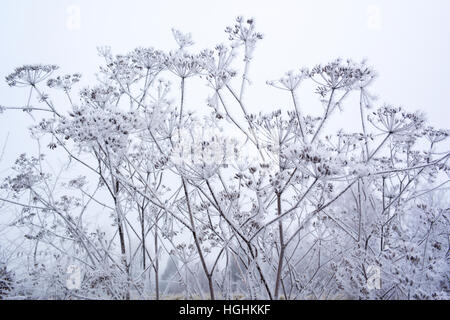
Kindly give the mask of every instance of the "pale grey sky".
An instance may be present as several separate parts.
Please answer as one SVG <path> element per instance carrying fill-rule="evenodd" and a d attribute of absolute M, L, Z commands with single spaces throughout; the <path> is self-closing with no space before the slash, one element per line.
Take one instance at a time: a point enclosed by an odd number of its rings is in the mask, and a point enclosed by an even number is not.
<path fill-rule="evenodd" d="M 95 51 L 98 45 L 110 45 L 115 53 L 125 53 L 138 46 L 152 46 L 165 49 L 175 48 L 171 33 L 171 26 L 192 33 L 198 48 L 209 47 L 226 40 L 224 27 L 233 24 L 236 15 L 252 16 L 256 18 L 257 27 L 266 37 L 258 46 L 250 75 L 255 84 L 254 96 L 250 98 L 252 112 L 278 107 L 281 102 L 277 91 L 267 91 L 265 80 L 274 79 L 291 69 L 327 62 L 339 56 L 359 60 L 367 58 L 380 74 L 372 90 L 384 101 L 403 106 L 410 110 L 423 109 L 431 123 L 438 127 L 448 128 L 450 76 L 450 0 L 419 1 L 403 0 L 388 1 L 340 0 L 291 1 L 285 0 L 229 0 L 223 1 L 201 0 L 128 1 L 94 0 L 2 0 L 0 6 L 0 105 L 11 106 L 27 104 L 24 89 L 9 88 L 3 80 L 14 68 L 23 64 L 50 63 L 60 65 L 61 73 L 82 72 L 87 85 L 102 62 Z M 28 136 L 26 128 L 32 121 L 20 112 L 0 115 L 0 144 L 10 132 L 4 161 L 0 165 L 0 171 L 4 170 L 18 154 L 27 150 Z M 258 89 L 265 90 L 264 99 L 260 97 Z"/>

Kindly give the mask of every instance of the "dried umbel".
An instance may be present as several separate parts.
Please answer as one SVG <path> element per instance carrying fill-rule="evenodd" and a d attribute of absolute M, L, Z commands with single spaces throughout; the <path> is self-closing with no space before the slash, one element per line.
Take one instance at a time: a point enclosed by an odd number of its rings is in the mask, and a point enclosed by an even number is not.
<path fill-rule="evenodd" d="M 25 191 L 29 190 L 49 178 L 49 174 L 44 174 L 39 172 L 38 167 L 40 163 L 44 158 L 44 155 L 40 155 L 40 157 L 29 157 L 23 152 L 15 162 L 12 168 L 16 175 L 9 176 L 5 179 L 3 184 L 1 185 L 1 189 L 13 191 L 15 194 L 19 194 Z"/>
<path fill-rule="evenodd" d="M 204 51 L 204 63 L 203 67 L 206 73 L 206 78 L 209 82 L 212 88 L 217 91 L 221 89 L 228 84 L 231 79 L 236 76 L 237 72 L 232 68 L 232 63 L 236 55 L 233 49 L 231 49 L 222 44 L 215 46 L 215 50 L 210 50 Z"/>
<path fill-rule="evenodd" d="M 152 48 L 137 48 L 130 53 L 131 59 L 135 64 L 135 68 L 140 69 L 144 69 L 149 73 L 153 75 L 157 75 L 157 74 L 164 69 L 164 63 L 166 59 L 165 53 L 159 50 L 156 50 Z"/>
<path fill-rule="evenodd" d="M 129 142 L 128 137 L 140 127 L 140 118 L 133 112 L 126 113 L 116 110 L 112 107 L 98 108 L 90 108 L 85 106 L 75 108 L 70 114 L 70 118 L 61 118 L 57 131 L 66 140 L 71 139 L 81 145 L 96 149 L 98 146 L 104 152 L 109 152 L 113 155 L 115 154 L 120 157 L 126 149 Z"/>
<path fill-rule="evenodd" d="M 61 76 L 55 77 L 57 78 L 52 78 L 47 81 L 47 86 L 51 88 L 60 89 L 65 91 L 69 91 L 71 90 L 73 85 L 79 82 L 81 78 L 81 74 L 77 73 L 74 74 Z"/>
<path fill-rule="evenodd" d="M 401 107 L 397 107 L 386 105 L 377 110 L 377 111 L 368 116 L 368 120 L 378 129 L 383 132 L 390 134 L 411 134 L 413 131 L 418 130 L 423 126 L 424 120 L 423 115 L 417 112 L 413 113 L 404 111 Z"/>
<path fill-rule="evenodd" d="M 91 88 L 87 87 L 88 88 L 83 88 L 80 92 L 80 100 L 94 107 L 105 108 L 106 106 L 115 105 L 117 102 L 122 92 L 116 88 L 112 86 L 96 86 Z"/>
<path fill-rule="evenodd" d="M 14 72 L 6 77 L 6 80 L 9 86 L 13 87 L 14 86 L 20 87 L 29 86 L 34 86 L 39 83 L 47 79 L 53 72 L 59 68 L 58 66 L 54 65 L 45 65 L 38 64 L 34 65 L 25 65 L 21 67 L 16 68 Z"/>
<path fill-rule="evenodd" d="M 192 39 L 192 35 L 189 33 L 185 34 L 180 31 L 176 29 L 172 28 L 172 33 L 174 37 L 175 40 L 179 46 L 180 49 L 183 49 L 190 46 L 194 45 L 194 41 Z"/>
<path fill-rule="evenodd" d="M 300 171 L 309 176 L 319 179 L 328 178 L 342 174 L 347 163 L 342 156 L 334 152 L 321 143 L 315 146 L 305 144 L 301 144 L 290 147 L 286 152 L 296 168 Z"/>
<path fill-rule="evenodd" d="M 260 33 L 255 31 L 255 20 L 252 18 L 245 20 L 242 16 L 236 17 L 236 24 L 232 27 L 228 27 L 224 30 L 229 36 L 229 40 L 232 41 L 232 46 L 235 47 L 239 46 L 244 45 L 245 49 L 245 55 L 244 60 L 247 61 L 251 59 L 257 42 L 262 39 L 263 39 L 263 35 Z"/>
<path fill-rule="evenodd" d="M 101 72 L 107 80 L 111 81 L 115 81 L 119 82 L 123 86 L 128 86 L 138 81 L 144 77 L 146 71 L 142 65 L 136 62 L 135 57 L 131 54 L 122 55 L 110 56 L 106 58 L 106 67 L 100 67 Z"/>
<path fill-rule="evenodd" d="M 206 52 L 203 52 L 199 54 L 190 54 L 186 52 L 182 51 L 177 51 L 175 52 L 170 52 L 167 56 L 165 61 L 165 65 L 168 70 L 172 72 L 176 75 L 181 78 L 186 78 L 201 74 L 200 73 L 203 69 Z"/>
<path fill-rule="evenodd" d="M 430 143 L 435 144 L 443 141 L 448 138 L 450 134 L 450 130 L 441 129 L 437 130 L 431 127 L 426 127 L 423 131 L 423 133 L 430 142 Z"/>
<path fill-rule="evenodd" d="M 344 62 L 340 59 L 337 59 L 325 65 L 318 65 L 311 69 L 308 76 L 319 85 L 317 91 L 320 95 L 325 96 L 329 92 L 333 90 L 349 90 L 358 89 L 367 85 L 368 85 L 375 76 L 374 71 L 368 66 L 364 62 L 360 63 L 356 63 L 351 60 Z"/>
<path fill-rule="evenodd" d="M 297 89 L 302 81 L 305 79 L 309 78 L 309 71 L 306 69 L 302 69 L 297 73 L 293 72 L 295 71 L 290 71 L 286 73 L 283 77 L 277 80 L 269 81 L 267 81 L 267 84 L 279 89 L 290 91 L 293 91 Z"/>

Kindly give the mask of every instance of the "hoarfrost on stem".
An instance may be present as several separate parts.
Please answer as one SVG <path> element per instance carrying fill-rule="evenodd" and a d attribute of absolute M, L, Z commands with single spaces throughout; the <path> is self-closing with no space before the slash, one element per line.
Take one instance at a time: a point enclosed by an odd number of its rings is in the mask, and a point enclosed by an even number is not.
<path fill-rule="evenodd" d="M 257 31 L 255 20 L 238 17 L 233 26 L 225 29 L 229 40 L 212 48 L 196 51 L 191 35 L 172 29 L 178 49 L 168 52 L 152 48 L 138 48 L 126 54 L 113 55 L 109 47 L 97 49 L 104 62 L 97 75 L 98 83 L 78 88 L 82 81 L 80 73 L 52 76 L 59 69 L 52 65 L 25 65 L 5 78 L 10 87 L 28 87 L 26 107 L 0 107 L 0 113 L 22 109 L 34 118 L 30 131 L 39 148 L 38 156 L 21 155 L 0 183 L 0 205 L 10 221 L 6 231 L 22 232 L 24 239 L 7 246 L 0 240 L 0 298 L 113 299 L 207 298 L 290 299 L 448 299 L 448 213 L 449 152 L 443 143 L 449 136 L 449 129 L 437 129 L 427 124 L 422 113 L 378 102 L 368 90 L 376 77 L 375 71 L 364 62 L 339 59 L 309 68 L 297 68 L 276 80 L 267 81 L 267 95 L 275 88 L 283 90 L 290 98 L 287 112 L 279 110 L 264 114 L 245 99 L 251 89 L 250 68 L 258 43 L 264 37 Z M 361 114 L 360 122 L 334 133 L 327 127 L 336 110 Z M 301 88 L 307 83 L 312 84 L 323 107 L 321 116 L 310 115 Z M 189 88 L 195 80 L 203 82 L 204 103 L 194 112 Z M 67 272 L 75 264 L 82 275 L 79 289 L 66 288 Z M 68 162 L 57 167 L 46 157 L 62 153 L 68 156 Z M 61 89 L 67 102 L 53 99 Z M 19 266 L 5 258 L 16 255 L 21 262 Z M 360 98 L 356 106 L 348 96 Z"/>

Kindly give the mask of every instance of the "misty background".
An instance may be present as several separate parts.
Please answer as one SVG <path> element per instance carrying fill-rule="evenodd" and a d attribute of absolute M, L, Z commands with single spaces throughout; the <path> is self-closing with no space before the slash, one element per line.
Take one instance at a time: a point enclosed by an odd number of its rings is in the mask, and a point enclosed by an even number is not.
<path fill-rule="evenodd" d="M 26 104 L 27 90 L 22 88 L 9 88 L 3 79 L 17 67 L 28 63 L 59 64 L 58 74 L 80 72 L 83 76 L 82 85 L 93 85 L 98 67 L 102 62 L 96 51 L 97 46 L 106 45 L 111 46 L 113 53 L 126 53 L 139 46 L 168 50 L 177 48 L 170 31 L 173 27 L 192 34 L 198 50 L 226 41 L 224 26 L 232 25 L 237 14 L 256 18 L 257 28 L 266 36 L 258 45 L 250 72 L 253 87 L 248 99 L 250 112 L 280 108 L 284 101 L 281 93 L 266 86 L 265 81 L 279 78 L 286 71 L 328 62 L 336 57 L 349 58 L 359 61 L 365 58 L 380 74 L 371 91 L 380 96 L 379 103 L 387 102 L 413 110 L 421 109 L 426 112 L 430 124 L 443 128 L 448 127 L 449 110 L 448 99 L 450 68 L 449 16 L 450 2 L 446 0 L 422 1 L 376 1 L 346 0 L 290 1 L 242 0 L 212 1 L 208 0 L 122 1 L 100 0 L 93 1 L 83 0 L 2 0 L 0 10 L 0 106 L 22 106 Z M 0 171 L 9 167 L 30 141 L 26 127 L 32 123 L 32 119 L 21 112 L 8 112 L 0 116 L 0 143 L 2 147 L 8 136 Z M 187 107 L 194 110 L 205 106 L 204 100 L 195 101 L 195 94 L 190 93 Z M 303 103 L 305 113 L 314 113 L 312 104 Z M 257 93 L 264 89 L 264 96 Z"/>

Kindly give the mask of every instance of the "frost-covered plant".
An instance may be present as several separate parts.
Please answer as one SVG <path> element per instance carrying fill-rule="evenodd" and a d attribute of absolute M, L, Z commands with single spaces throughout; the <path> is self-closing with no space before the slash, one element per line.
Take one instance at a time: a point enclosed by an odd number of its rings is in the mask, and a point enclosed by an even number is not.
<path fill-rule="evenodd" d="M 1 264 L 0 265 L 0 301 L 4 297 L 15 288 L 13 286 L 14 284 L 14 280 L 13 273 L 7 269 L 5 264 L 3 263 Z"/>
<path fill-rule="evenodd" d="M 41 152 L 35 157 L 22 154 L 3 179 L 0 200 L 10 219 L 8 231 L 22 232 L 25 240 L 10 248 L 22 259 L 13 278 L 8 275 L 8 290 L 4 290 L 0 281 L 0 294 L 11 298 L 158 299 L 177 294 L 185 298 L 312 299 L 350 298 L 355 299 L 448 299 L 448 213 L 449 151 L 444 147 L 450 131 L 429 126 L 421 113 L 386 104 L 378 105 L 369 89 L 377 74 L 365 62 L 337 59 L 327 64 L 290 71 L 277 80 L 268 81 L 269 90 L 279 89 L 289 95 L 292 105 L 264 114 L 245 100 L 251 86 L 249 69 L 262 34 L 256 31 L 255 20 L 238 17 L 234 26 L 226 28 L 229 42 L 219 44 L 213 48 L 196 51 L 191 35 L 173 29 L 177 50 L 166 52 L 152 48 L 138 48 L 125 55 L 113 55 L 107 46 L 97 49 L 105 62 L 98 75 L 98 83 L 81 88 L 75 98 L 75 87 L 81 83 L 80 74 L 51 76 L 57 66 L 23 66 L 5 78 L 9 86 L 30 86 L 26 108 L 1 107 L 2 111 L 22 109 L 35 116 L 43 112 L 44 118 L 35 122 L 30 131 Z M 360 123 L 332 133 L 327 124 L 337 111 L 360 113 Z M 306 114 L 309 109 L 298 89 L 309 83 L 315 86 L 315 96 L 324 107 L 321 116 Z M 203 82 L 204 105 L 193 111 L 187 86 L 194 85 L 194 78 Z M 71 290 L 66 285 L 68 267 L 76 265 L 81 275 L 79 287 Z M 57 169 L 48 158 L 63 153 L 69 157 L 69 162 Z M 68 103 L 54 99 L 55 89 L 62 90 Z M 41 86 L 45 79 L 50 93 L 43 93 Z M 349 98 L 352 94 L 360 99 L 355 106 Z"/>

